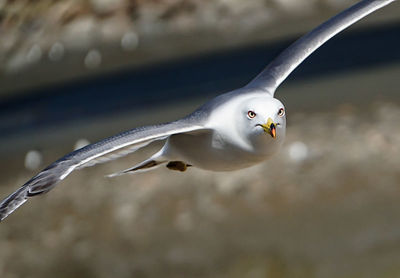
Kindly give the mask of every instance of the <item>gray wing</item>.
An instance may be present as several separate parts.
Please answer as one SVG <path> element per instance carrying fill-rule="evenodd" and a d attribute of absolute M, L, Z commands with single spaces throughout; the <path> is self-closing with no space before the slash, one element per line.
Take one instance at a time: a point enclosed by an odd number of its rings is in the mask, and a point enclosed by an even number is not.
<path fill-rule="evenodd" d="M 356 22 L 374 11 L 396 0 L 364 0 L 345 10 L 317 27 L 296 41 L 286 49 L 265 68 L 257 77 L 244 87 L 247 88 L 256 88 L 264 90 L 271 94 L 273 96 L 276 89 L 299 64 L 303 62 L 306 58 L 327 41 L 338 33 Z"/>
<path fill-rule="evenodd" d="M 56 161 L 40 172 L 16 191 L 10 195 L 0 203 L 0 222 L 4 219 L 11 213 L 25 202 L 29 197 L 48 192 L 60 181 L 70 174 L 74 170 L 104 162 L 109 161 L 133 152 L 147 145 L 156 140 L 162 140 L 173 134 L 184 133 L 204 129 L 199 125 L 191 124 L 190 121 L 180 120 L 180 121 L 159 125 L 143 127 L 130 130 L 108 138 L 75 151 L 67 155 Z"/>

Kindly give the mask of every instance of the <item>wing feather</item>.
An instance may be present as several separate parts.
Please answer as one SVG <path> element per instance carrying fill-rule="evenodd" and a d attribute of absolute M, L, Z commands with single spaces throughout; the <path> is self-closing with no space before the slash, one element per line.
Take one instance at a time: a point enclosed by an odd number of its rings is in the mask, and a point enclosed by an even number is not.
<path fill-rule="evenodd" d="M 306 58 L 327 41 L 335 35 L 374 11 L 387 5 L 396 0 L 365 0 L 359 2 L 320 25 L 296 41 L 286 49 L 269 64 L 267 66 L 257 77 L 244 87 L 247 88 L 257 88 L 265 90 L 273 96 L 276 89 L 299 64 L 303 62 Z"/>
<path fill-rule="evenodd" d="M 29 197 L 48 192 L 60 181 L 70 174 L 74 170 L 95 165 L 95 164 L 102 163 L 115 159 L 133 152 L 147 145 L 156 140 L 162 140 L 173 134 L 184 133 L 203 129 L 203 126 L 192 124 L 186 119 L 161 125 L 150 126 L 133 129 L 105 139 L 96 143 L 86 146 L 67 155 L 56 161 L 40 172 L 16 191 L 10 195 L 0 203 L 0 222 L 4 219 L 11 213 L 25 202 Z"/>

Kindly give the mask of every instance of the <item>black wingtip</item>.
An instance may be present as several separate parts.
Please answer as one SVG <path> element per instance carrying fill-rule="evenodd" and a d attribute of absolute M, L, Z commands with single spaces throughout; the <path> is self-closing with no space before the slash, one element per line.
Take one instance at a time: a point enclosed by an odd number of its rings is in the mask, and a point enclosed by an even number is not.
<path fill-rule="evenodd" d="M 0 203 L 0 221 L 2 221 L 9 215 L 23 204 L 25 203 L 28 198 L 34 196 L 46 193 L 52 189 L 61 179 L 59 178 L 63 175 L 69 170 L 70 164 L 66 163 L 65 159 L 55 162 L 42 171 L 27 182 L 21 187 L 16 191 L 10 195 Z"/>
<path fill-rule="evenodd" d="M 24 203 L 25 203 L 28 197 L 28 190 L 29 190 L 27 186 L 22 186 L 22 187 L 10 195 L 4 200 L 0 203 L 0 222 L 2 221 L 10 214 Z"/>

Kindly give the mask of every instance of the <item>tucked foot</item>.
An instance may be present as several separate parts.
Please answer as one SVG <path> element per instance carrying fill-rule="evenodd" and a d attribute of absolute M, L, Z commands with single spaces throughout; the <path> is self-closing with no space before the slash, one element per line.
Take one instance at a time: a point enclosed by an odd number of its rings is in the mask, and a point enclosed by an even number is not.
<path fill-rule="evenodd" d="M 173 170 L 181 171 L 182 172 L 187 170 L 187 167 L 193 166 L 185 163 L 181 161 L 170 161 L 166 166 L 168 169 Z"/>

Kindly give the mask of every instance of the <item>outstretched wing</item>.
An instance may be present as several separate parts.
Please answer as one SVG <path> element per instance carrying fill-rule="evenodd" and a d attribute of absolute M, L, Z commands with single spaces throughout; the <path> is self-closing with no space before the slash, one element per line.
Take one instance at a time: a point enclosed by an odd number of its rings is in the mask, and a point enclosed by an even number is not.
<path fill-rule="evenodd" d="M 273 96 L 276 89 L 299 64 L 303 62 L 306 58 L 327 41 L 338 33 L 374 11 L 396 0 L 363 0 L 328 20 L 311 31 L 296 41 L 286 49 L 267 66 L 257 77 L 244 87 L 247 88 L 257 88 L 265 90 Z"/>
<path fill-rule="evenodd" d="M 147 145 L 156 140 L 162 140 L 173 134 L 184 133 L 203 129 L 203 126 L 192 124 L 184 120 L 174 122 L 159 125 L 143 127 L 130 130 L 108 138 L 94 144 L 89 145 L 71 153 L 54 162 L 31 179 L 16 191 L 0 203 L 0 222 L 4 219 L 11 213 L 25 202 L 29 197 L 48 192 L 60 181 L 70 174 L 74 170 L 115 159 L 133 152 Z"/>

